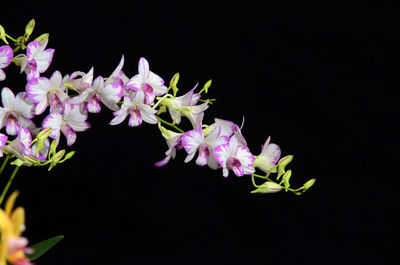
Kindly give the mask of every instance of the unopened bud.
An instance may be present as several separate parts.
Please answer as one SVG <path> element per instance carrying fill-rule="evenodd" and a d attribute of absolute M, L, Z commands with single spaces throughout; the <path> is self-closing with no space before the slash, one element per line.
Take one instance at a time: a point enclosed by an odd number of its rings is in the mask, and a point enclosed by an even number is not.
<path fill-rule="evenodd" d="M 285 172 L 285 168 L 293 159 L 293 155 L 289 155 L 280 159 L 277 164 L 278 168 L 278 174 L 277 179 L 279 179 Z"/>
<path fill-rule="evenodd" d="M 289 170 L 286 172 L 285 173 L 282 178 L 282 180 L 284 184 L 285 188 L 289 188 L 290 186 L 290 185 L 289 181 L 292 174 L 292 172 L 293 171 Z"/>
<path fill-rule="evenodd" d="M 56 152 L 56 150 L 58 143 L 56 140 L 53 140 L 51 144 L 49 149 L 51 154 L 55 154 Z"/>
<path fill-rule="evenodd" d="M 65 156 L 63 160 L 63 162 L 71 158 L 75 153 L 75 151 L 72 151 L 68 152 Z"/>
<path fill-rule="evenodd" d="M 205 91 L 205 93 L 208 93 L 208 89 L 211 85 L 212 81 L 211 79 L 208 81 L 207 81 L 202 90 L 203 91 Z"/>
<path fill-rule="evenodd" d="M 310 179 L 310 180 L 306 182 L 303 186 L 304 188 L 304 192 L 310 188 L 312 186 L 313 186 L 316 180 L 314 179 Z"/>
<path fill-rule="evenodd" d="M 180 73 L 176 73 L 172 78 L 170 82 L 170 87 L 171 87 L 173 91 L 173 95 L 176 96 L 177 90 L 178 92 L 177 84 L 179 80 L 180 75 L 178 74 Z"/>
<path fill-rule="evenodd" d="M 6 34 L 4 29 L 2 25 L 0 25 L 0 39 L 2 40 L 7 44 L 9 44 L 6 38 Z"/>
<path fill-rule="evenodd" d="M 49 37 L 49 33 L 45 33 L 41 35 L 34 40 L 35 41 L 40 41 L 42 45 L 47 41 Z"/>
<path fill-rule="evenodd" d="M 274 182 L 268 181 L 261 185 L 255 190 L 251 191 L 251 193 L 273 193 L 278 192 L 283 188 L 278 184 Z"/>
<path fill-rule="evenodd" d="M 32 21 L 31 19 L 27 25 L 26 24 L 25 31 L 25 35 L 26 39 L 31 35 L 34 29 L 35 25 L 35 21 L 33 18 Z"/>

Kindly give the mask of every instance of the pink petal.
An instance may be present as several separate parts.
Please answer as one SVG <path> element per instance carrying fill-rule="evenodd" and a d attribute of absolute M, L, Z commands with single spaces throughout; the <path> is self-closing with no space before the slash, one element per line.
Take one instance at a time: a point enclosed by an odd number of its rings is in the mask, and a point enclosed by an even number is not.
<path fill-rule="evenodd" d="M 64 135 L 67 139 L 67 146 L 71 146 L 76 140 L 76 134 L 74 130 L 68 125 L 65 125 L 61 127 L 61 130 Z"/>
<path fill-rule="evenodd" d="M 184 148 L 188 154 L 192 154 L 192 153 L 196 152 L 197 148 L 203 143 L 204 139 L 203 131 L 200 129 L 196 130 L 192 130 L 185 133 L 182 137 L 181 143 L 182 142 Z"/>
<path fill-rule="evenodd" d="M 12 135 L 16 135 L 18 134 L 20 130 L 20 126 L 21 126 L 16 116 L 15 117 L 13 113 L 11 113 L 7 116 L 6 121 L 6 130 L 7 134 Z"/>
<path fill-rule="evenodd" d="M 13 50 L 10 46 L 6 45 L 4 45 L 0 47 L 0 69 L 5 68 L 10 64 L 13 58 Z"/>
<path fill-rule="evenodd" d="M 142 124 L 142 118 L 141 114 L 140 109 L 136 107 L 133 107 L 129 109 L 130 116 L 128 124 L 130 127 L 134 127 L 139 126 Z"/>

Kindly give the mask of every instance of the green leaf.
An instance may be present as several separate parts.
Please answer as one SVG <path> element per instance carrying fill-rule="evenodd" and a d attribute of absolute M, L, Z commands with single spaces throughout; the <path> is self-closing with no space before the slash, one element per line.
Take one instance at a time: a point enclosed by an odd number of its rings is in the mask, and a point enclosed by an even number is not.
<path fill-rule="evenodd" d="M 35 251 L 34 252 L 33 254 L 28 254 L 27 256 L 31 262 L 35 260 L 44 254 L 53 247 L 60 241 L 65 237 L 61 235 L 59 235 L 46 240 L 40 242 L 29 247 L 31 248 Z"/>

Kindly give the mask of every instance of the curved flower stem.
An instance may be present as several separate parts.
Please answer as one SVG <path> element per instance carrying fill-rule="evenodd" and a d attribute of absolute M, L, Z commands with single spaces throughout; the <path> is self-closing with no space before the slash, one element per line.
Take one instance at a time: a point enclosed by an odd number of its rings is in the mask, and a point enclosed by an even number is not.
<path fill-rule="evenodd" d="M 12 182 L 20 167 L 21 166 L 16 166 L 9 179 L 1 195 L 0 196 L 0 206 Z"/>
<path fill-rule="evenodd" d="M 261 186 L 259 184 L 258 186 L 255 182 L 254 178 L 254 174 L 252 174 L 251 177 L 252 182 L 255 188 L 256 187 L 257 188 Z"/>
<path fill-rule="evenodd" d="M 157 118 L 160 122 L 165 124 L 173 128 L 179 132 L 181 133 L 185 133 L 186 132 L 182 130 L 173 124 L 168 122 L 157 116 L 156 116 Z"/>
<path fill-rule="evenodd" d="M 5 34 L 5 36 L 14 42 L 18 41 L 7 34 Z"/>
<path fill-rule="evenodd" d="M 7 164 L 10 157 L 10 155 L 7 155 L 4 159 L 4 160 L 0 168 L 0 175 L 1 175 L 4 169 Z"/>

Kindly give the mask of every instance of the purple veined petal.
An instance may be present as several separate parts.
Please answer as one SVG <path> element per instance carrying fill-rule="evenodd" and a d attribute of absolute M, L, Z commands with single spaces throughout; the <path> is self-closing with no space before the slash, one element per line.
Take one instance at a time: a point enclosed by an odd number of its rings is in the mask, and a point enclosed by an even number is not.
<path fill-rule="evenodd" d="M 191 98 L 191 100 L 190 105 L 192 106 L 196 105 L 201 97 L 201 95 L 196 93 L 194 93 Z"/>
<path fill-rule="evenodd" d="M 61 100 L 58 95 L 54 92 L 51 92 L 48 96 L 49 104 L 50 108 L 50 112 L 62 112 L 64 106 Z M 47 103 L 46 106 L 47 108 Z"/>
<path fill-rule="evenodd" d="M 134 90 L 135 91 L 139 91 L 141 89 L 142 83 L 142 79 L 143 79 L 141 75 L 139 74 L 134 76 L 126 83 L 125 88 Z"/>
<path fill-rule="evenodd" d="M 39 50 L 40 46 L 41 46 L 41 42 L 39 41 L 31 41 L 27 46 L 27 59 L 30 60 L 34 57 Z"/>
<path fill-rule="evenodd" d="M 101 104 L 100 106 L 101 99 L 99 94 L 95 92 L 96 93 L 93 93 L 88 102 L 87 107 L 88 111 L 92 113 L 99 113 L 101 110 Z"/>
<path fill-rule="evenodd" d="M 67 140 L 67 146 L 71 146 L 76 140 L 76 134 L 74 130 L 68 125 L 66 124 L 61 127 L 61 132 L 63 133 Z"/>
<path fill-rule="evenodd" d="M 29 62 L 28 60 L 26 66 L 24 70 L 25 70 L 27 77 L 26 75 L 26 80 L 28 81 L 34 78 L 38 78 L 40 77 L 40 73 L 38 72 L 37 63 L 35 59 L 31 59 Z"/>
<path fill-rule="evenodd" d="M 36 114 L 38 115 L 42 113 L 47 106 L 48 102 L 47 101 L 47 92 L 51 89 L 51 85 L 50 80 L 44 77 L 40 77 L 38 78 L 30 79 L 27 84 L 26 86 L 26 90 L 27 94 L 26 94 L 34 103 L 43 105 L 40 108 L 36 107 Z"/>
<path fill-rule="evenodd" d="M 216 125 L 220 126 L 221 128 L 221 136 L 225 136 L 229 137 L 234 133 L 236 126 L 232 121 L 220 119 L 219 118 L 215 118 L 214 120 Z"/>
<path fill-rule="evenodd" d="M 23 149 L 24 155 L 29 156 L 30 156 L 30 149 L 32 141 L 32 138 L 30 133 L 28 129 L 26 128 L 22 128 L 19 133 L 18 135 L 18 139 Z"/>
<path fill-rule="evenodd" d="M 13 112 L 11 113 L 9 113 L 6 119 L 6 130 L 7 134 L 12 135 L 16 135 L 20 132 L 20 128 L 21 126 L 18 120 L 18 119 Z"/>
<path fill-rule="evenodd" d="M 149 64 L 147 60 L 143 57 L 141 57 L 138 64 L 138 70 L 139 74 L 143 77 L 143 80 L 147 80 L 149 76 Z"/>
<path fill-rule="evenodd" d="M 227 161 L 227 167 L 232 169 L 234 172 L 236 176 L 243 176 L 244 174 L 244 170 L 240 161 L 240 160 L 234 157 L 230 157 Z"/>
<path fill-rule="evenodd" d="M 157 118 L 155 115 L 157 112 L 158 111 L 153 109 L 148 105 L 140 105 L 140 112 L 142 116 L 142 119 L 146 122 L 150 124 L 157 124 L 158 122 Z"/>
<path fill-rule="evenodd" d="M 231 152 L 228 144 L 223 144 L 214 148 L 214 149 L 213 153 L 214 157 L 221 167 L 225 168 L 226 166 L 226 162 L 231 155 Z"/>
<path fill-rule="evenodd" d="M 269 144 L 265 150 L 261 155 L 268 161 L 275 165 L 279 159 L 281 155 L 281 151 L 279 146 L 275 144 L 271 143 L 272 144 Z"/>
<path fill-rule="evenodd" d="M 255 160 L 255 158 L 251 153 L 247 147 L 241 146 L 239 145 L 235 156 L 240 160 L 241 164 L 245 167 L 252 167 L 253 164 Z"/>
<path fill-rule="evenodd" d="M 195 153 L 198 147 L 204 142 L 204 138 L 203 131 L 200 129 L 196 130 L 192 130 L 187 132 L 183 134 L 181 141 L 186 152 L 189 154 Z"/>
<path fill-rule="evenodd" d="M 4 46 L 0 46 L 0 69 L 5 68 L 10 64 L 13 58 L 14 52 L 13 54 L 13 49 L 8 45 L 2 45 Z"/>
<path fill-rule="evenodd" d="M 51 64 L 55 49 L 47 49 L 35 56 L 37 67 L 39 73 L 43 73 L 47 70 L 50 65 Z"/>
<path fill-rule="evenodd" d="M 63 119 L 61 114 L 56 112 L 57 113 L 52 113 L 47 116 L 46 117 L 43 121 L 42 124 L 42 129 L 49 128 L 51 128 L 51 132 L 49 136 L 50 138 L 54 139 L 58 139 L 60 134 L 60 131 Z"/>
<path fill-rule="evenodd" d="M 109 79 L 113 79 L 117 77 L 121 74 L 124 63 L 124 55 L 122 55 L 121 59 L 118 65 L 111 75 L 110 74 Z"/>
<path fill-rule="evenodd" d="M 14 108 L 14 104 L 15 98 L 14 94 L 8 87 L 4 87 L 2 90 L 1 94 L 3 107 L 8 109 L 12 109 Z"/>
<path fill-rule="evenodd" d="M 128 124 L 130 127 L 134 127 L 139 126 L 142 124 L 142 116 L 139 108 L 135 106 L 129 109 L 129 113 L 130 115 Z"/>
<path fill-rule="evenodd" d="M 210 156 L 210 149 L 208 145 L 206 144 L 202 144 L 198 149 L 199 154 L 197 159 L 196 161 L 196 165 L 203 166 L 207 164 Z"/>
<path fill-rule="evenodd" d="M 142 85 L 142 89 L 145 95 L 145 103 L 147 104 L 151 104 L 154 100 L 156 95 L 152 86 L 146 83 L 143 83 Z"/>
<path fill-rule="evenodd" d="M 167 155 L 165 158 L 160 161 L 155 163 L 156 168 L 157 167 L 161 167 L 164 166 L 168 163 L 171 158 L 171 155 Z"/>
<path fill-rule="evenodd" d="M 113 112 L 113 114 L 115 117 L 111 120 L 109 124 L 112 125 L 116 125 L 122 123 L 128 115 L 128 111 L 126 109 L 122 109 L 121 107 L 121 109 L 115 112 Z"/>

